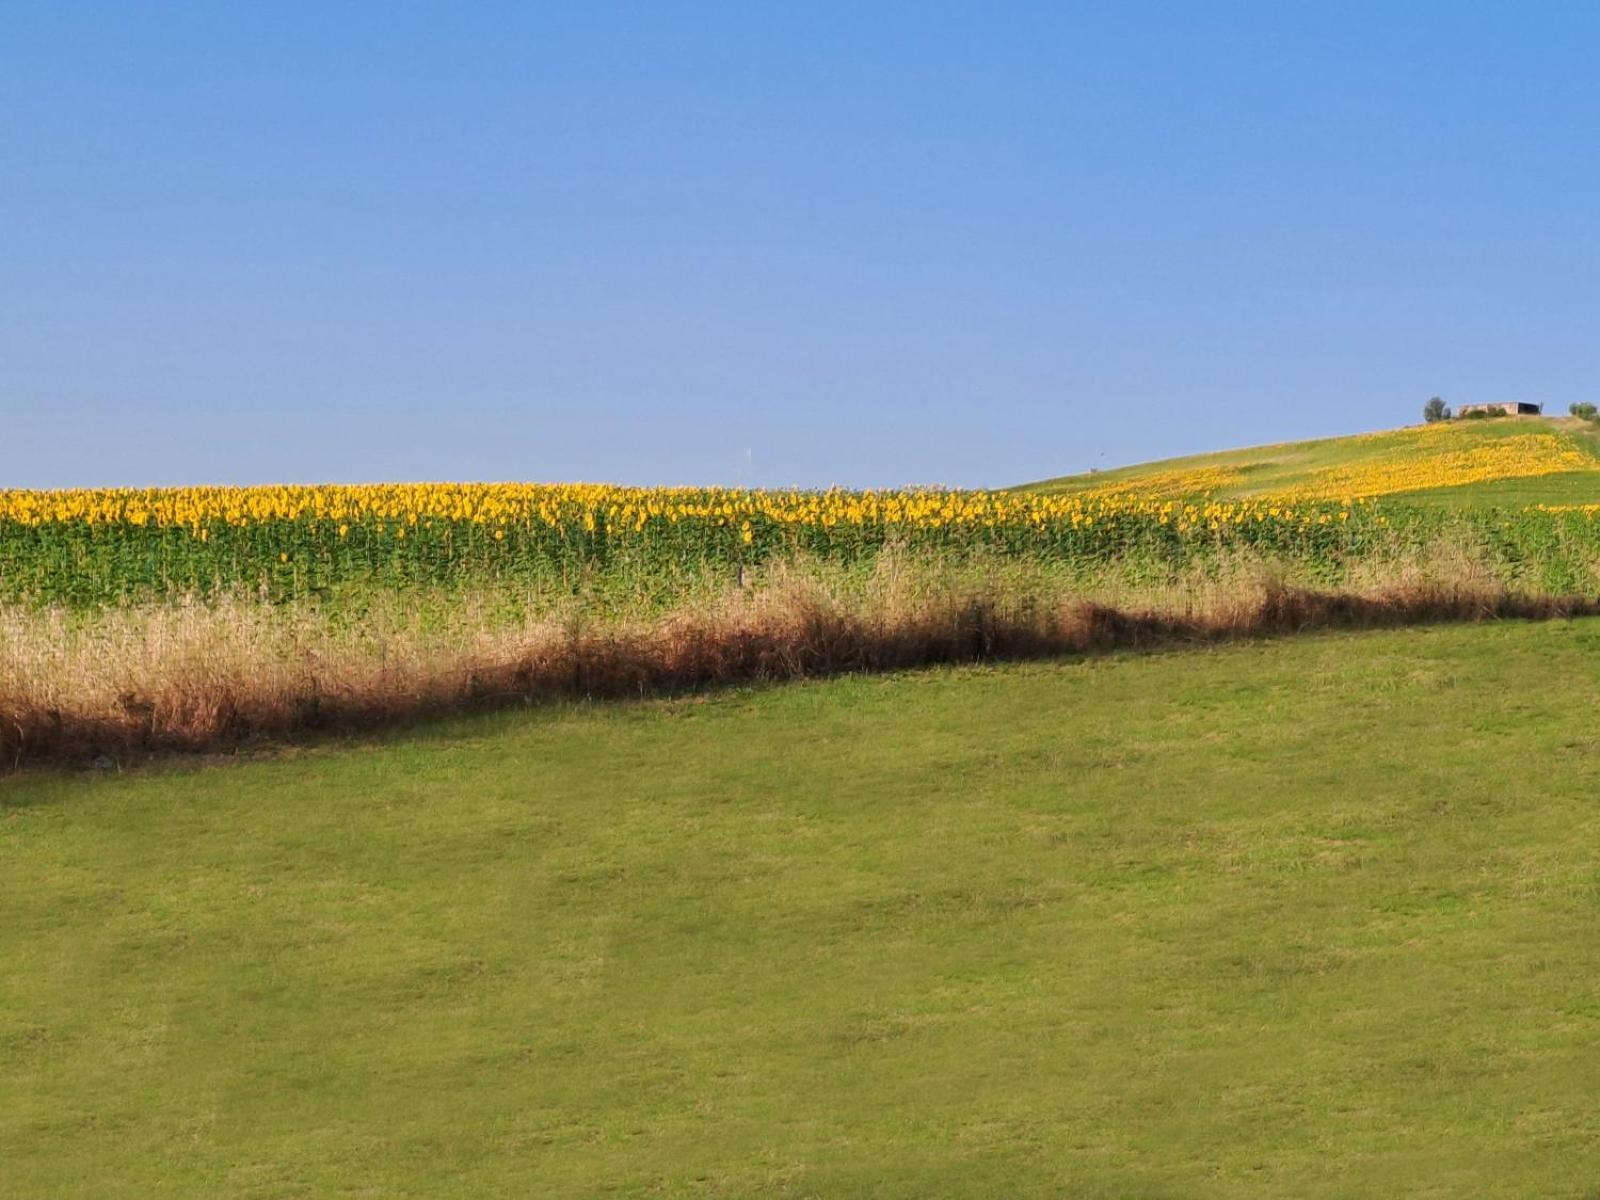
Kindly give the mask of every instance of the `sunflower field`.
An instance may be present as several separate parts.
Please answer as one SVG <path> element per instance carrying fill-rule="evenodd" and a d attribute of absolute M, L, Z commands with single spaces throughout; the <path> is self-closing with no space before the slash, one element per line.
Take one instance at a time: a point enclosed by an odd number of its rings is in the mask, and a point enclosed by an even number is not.
<path fill-rule="evenodd" d="M 1117 490 L 1085 494 L 942 490 L 778 491 L 521 484 L 411 484 L 130 490 L 0 491 L 0 600 L 85 606 L 247 590 L 273 602 L 325 595 L 350 587 L 437 588 L 512 584 L 575 592 L 610 585 L 669 600 L 687 578 L 728 577 L 782 557 L 866 563 L 890 547 L 925 554 L 1022 557 L 1086 575 L 1114 563 L 1152 578 L 1241 552 L 1292 562 L 1332 581 L 1361 559 L 1425 545 L 1447 529 L 1470 534 L 1511 581 L 1567 590 L 1582 584 L 1600 557 L 1600 530 L 1594 509 L 1446 514 L 1322 497 L 1226 500 Z"/>

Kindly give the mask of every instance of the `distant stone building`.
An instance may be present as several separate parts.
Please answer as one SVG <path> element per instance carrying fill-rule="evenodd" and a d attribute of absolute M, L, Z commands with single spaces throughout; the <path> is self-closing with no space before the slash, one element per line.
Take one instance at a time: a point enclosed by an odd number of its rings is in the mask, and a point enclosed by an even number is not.
<path fill-rule="evenodd" d="M 1476 413 L 1507 416 L 1526 415 L 1541 415 L 1543 405 L 1525 402 L 1511 401 L 1509 402 L 1474 403 L 1460 405 L 1456 410 L 1456 416 L 1466 416 Z"/>

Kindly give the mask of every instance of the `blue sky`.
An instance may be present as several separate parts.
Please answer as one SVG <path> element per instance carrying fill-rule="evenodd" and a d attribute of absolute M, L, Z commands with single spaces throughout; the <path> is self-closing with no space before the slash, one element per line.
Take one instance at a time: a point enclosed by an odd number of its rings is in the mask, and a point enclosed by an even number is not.
<path fill-rule="evenodd" d="M 1407 424 L 1426 399 L 1600 400 L 1600 155 L 1599 6 L 1588 3 L 1093 4 L 111 3 L 11 0 L 0 28 L 0 486 L 404 479 L 599 479 L 638 483 L 994 485 L 1177 453 Z"/>

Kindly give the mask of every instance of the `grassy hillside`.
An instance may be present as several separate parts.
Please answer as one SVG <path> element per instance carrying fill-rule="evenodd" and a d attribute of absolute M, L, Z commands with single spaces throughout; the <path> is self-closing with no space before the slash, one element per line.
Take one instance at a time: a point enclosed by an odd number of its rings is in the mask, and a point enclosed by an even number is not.
<path fill-rule="evenodd" d="M 1569 418 L 1506 418 L 1452 422 L 1339 438 L 1249 448 L 1162 461 L 1044 481 L 1025 489 L 1038 492 L 1087 495 L 1122 492 L 1181 496 L 1208 495 L 1223 499 L 1268 498 L 1339 498 L 1350 495 L 1399 498 L 1409 502 L 1452 505 L 1600 504 L 1600 435 L 1593 424 Z"/>
<path fill-rule="evenodd" d="M 1600 622 L 1315 637 L 1179 654 L 851 679 L 709 700 L 522 713 L 377 745 L 205 769 L 0 780 L 0 1133 L 7 1194 L 30 1197 L 569 1196 L 1593 1196 L 1599 1082 L 1600 746 L 1592 718 Z"/>

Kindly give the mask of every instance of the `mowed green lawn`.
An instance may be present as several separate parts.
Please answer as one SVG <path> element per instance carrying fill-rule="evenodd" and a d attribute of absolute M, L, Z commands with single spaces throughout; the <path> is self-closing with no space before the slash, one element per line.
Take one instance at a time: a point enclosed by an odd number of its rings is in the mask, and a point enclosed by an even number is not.
<path fill-rule="evenodd" d="M 961 1197 L 1596 1197 L 1600 1172 L 1600 621 L 1325 636 L 1165 654 L 852 679 L 692 701 L 530 712 L 453 725 L 371 746 L 325 748 L 243 764 L 17 778 L 0 783 L 0 1195 L 35 1198 L 692 1196 Z"/>

